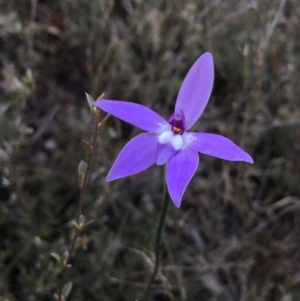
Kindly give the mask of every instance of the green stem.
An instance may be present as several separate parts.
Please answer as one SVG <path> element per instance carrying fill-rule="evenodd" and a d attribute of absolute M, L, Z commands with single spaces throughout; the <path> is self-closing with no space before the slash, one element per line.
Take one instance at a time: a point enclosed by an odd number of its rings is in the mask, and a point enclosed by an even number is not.
<path fill-rule="evenodd" d="M 159 223 L 157 229 L 155 243 L 155 264 L 153 272 L 151 276 L 147 285 L 147 287 L 143 296 L 142 300 L 145 301 L 148 299 L 148 296 L 153 282 L 157 273 L 160 261 L 160 243 L 163 226 L 168 208 L 169 200 L 168 193 L 167 195 L 166 183 L 164 183 L 163 200 L 164 200 L 162 210 L 160 216 Z"/>

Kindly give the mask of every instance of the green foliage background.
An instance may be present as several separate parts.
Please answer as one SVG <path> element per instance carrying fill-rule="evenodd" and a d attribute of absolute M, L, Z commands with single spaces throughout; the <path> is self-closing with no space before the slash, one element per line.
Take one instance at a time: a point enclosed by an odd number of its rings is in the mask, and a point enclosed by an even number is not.
<path fill-rule="evenodd" d="M 300 218 L 299 206 L 300 196 L 300 80 L 299 39 L 300 7 L 296 0 L 203 0 L 199 1 L 135 0 L 51 0 L 0 0 L 0 297 L 1 301 L 53 300 L 60 281 L 60 269 L 50 252 L 62 254 L 68 247 L 72 233 L 71 221 L 75 217 L 79 192 L 77 165 L 85 156 L 82 140 L 91 140 L 92 119 L 85 97 L 85 91 L 96 98 L 105 91 L 106 98 L 131 100 L 148 106 L 167 118 L 172 112 L 179 88 L 186 73 L 197 57 L 207 50 L 213 53 L 216 77 L 211 99 L 195 130 L 219 133 L 229 137 L 253 156 L 256 164 L 232 163 L 201 155 L 201 165 L 186 191 L 181 209 L 170 206 L 162 245 L 163 255 L 162 265 L 151 295 L 152 300 L 203 300 L 250 301 L 299 300 Z M 142 293 L 151 271 L 155 230 L 161 206 L 162 188 L 162 169 L 155 166 L 140 174 L 106 184 L 105 176 L 117 155 L 128 139 L 137 134 L 139 130 L 111 117 L 99 137 L 98 151 L 94 161 L 84 205 L 84 216 L 95 221 L 79 239 L 66 279 L 74 284 L 68 300 L 136 300 Z"/>

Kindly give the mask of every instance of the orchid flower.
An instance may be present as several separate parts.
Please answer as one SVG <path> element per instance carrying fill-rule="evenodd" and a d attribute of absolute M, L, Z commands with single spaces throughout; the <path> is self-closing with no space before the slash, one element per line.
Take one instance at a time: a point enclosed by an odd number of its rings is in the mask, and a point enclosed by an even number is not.
<path fill-rule="evenodd" d="M 170 196 L 176 207 L 180 207 L 183 194 L 188 184 L 195 173 L 199 164 L 199 156 L 197 152 L 231 161 L 242 161 L 253 163 L 252 157 L 226 137 L 216 134 L 187 132 L 194 124 L 201 115 L 208 102 L 212 89 L 214 77 L 214 68 L 212 54 L 204 53 L 192 66 L 182 84 L 177 99 L 174 113 L 168 121 L 149 108 L 132 102 L 109 100 L 99 100 L 94 103 L 95 106 L 108 113 L 147 132 L 138 135 L 129 141 L 121 151 L 109 172 L 106 179 L 107 182 L 141 172 L 154 164 L 161 165 L 167 164 L 166 169 L 166 182 Z"/>

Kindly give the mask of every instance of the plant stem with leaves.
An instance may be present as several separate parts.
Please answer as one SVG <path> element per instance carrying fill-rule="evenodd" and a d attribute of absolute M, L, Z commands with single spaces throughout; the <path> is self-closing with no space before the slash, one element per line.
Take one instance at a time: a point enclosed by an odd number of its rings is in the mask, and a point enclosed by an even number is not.
<path fill-rule="evenodd" d="M 99 129 L 101 127 L 105 120 L 99 124 L 100 111 L 94 107 L 92 110 L 94 122 L 93 125 L 93 130 L 92 145 L 84 141 L 83 140 L 86 151 L 88 159 L 86 163 L 84 172 L 79 171 L 79 175 L 81 187 L 78 203 L 78 207 L 74 224 L 75 225 L 74 234 L 67 252 L 64 253 L 62 263 L 61 279 L 60 284 L 58 290 L 58 301 L 65 301 L 67 296 L 70 292 L 72 287 L 72 282 L 65 284 L 66 274 L 67 269 L 70 267 L 70 259 L 74 251 L 74 249 L 77 239 L 84 228 L 92 221 L 86 222 L 84 217 L 82 213 L 84 198 L 87 186 L 89 174 L 93 157 L 95 153 L 96 147 L 97 138 Z"/>

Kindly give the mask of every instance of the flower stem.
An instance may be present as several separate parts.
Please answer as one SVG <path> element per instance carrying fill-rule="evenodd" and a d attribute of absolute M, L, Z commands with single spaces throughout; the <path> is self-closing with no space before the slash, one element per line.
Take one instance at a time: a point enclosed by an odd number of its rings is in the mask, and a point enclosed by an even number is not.
<path fill-rule="evenodd" d="M 81 187 L 80 196 L 79 196 L 77 213 L 76 214 L 76 223 L 79 224 L 79 220 L 82 213 L 84 196 L 85 195 L 88 179 L 90 169 L 94 153 L 95 153 L 96 147 L 96 142 L 98 134 L 99 114 L 95 114 L 94 117 L 93 135 L 92 142 L 92 155 L 88 156 L 87 165 L 86 164 L 86 169 Z M 75 245 L 80 232 L 79 228 L 75 227 L 74 234 L 72 240 L 68 249 L 68 255 L 65 262 L 61 272 L 61 281 L 58 290 L 58 300 L 60 301 L 64 301 L 65 297 L 63 296 L 62 291 L 64 284 L 65 281 L 67 268 L 68 268 L 70 259 L 74 250 Z"/>
<path fill-rule="evenodd" d="M 160 261 L 160 243 L 163 226 L 165 219 L 169 203 L 169 198 L 167 192 L 166 183 L 164 183 L 163 198 L 163 205 L 160 216 L 159 223 L 157 229 L 155 243 L 155 264 L 154 269 L 148 283 L 144 294 L 142 300 L 145 301 L 148 299 L 148 296 L 153 282 L 157 273 Z"/>

